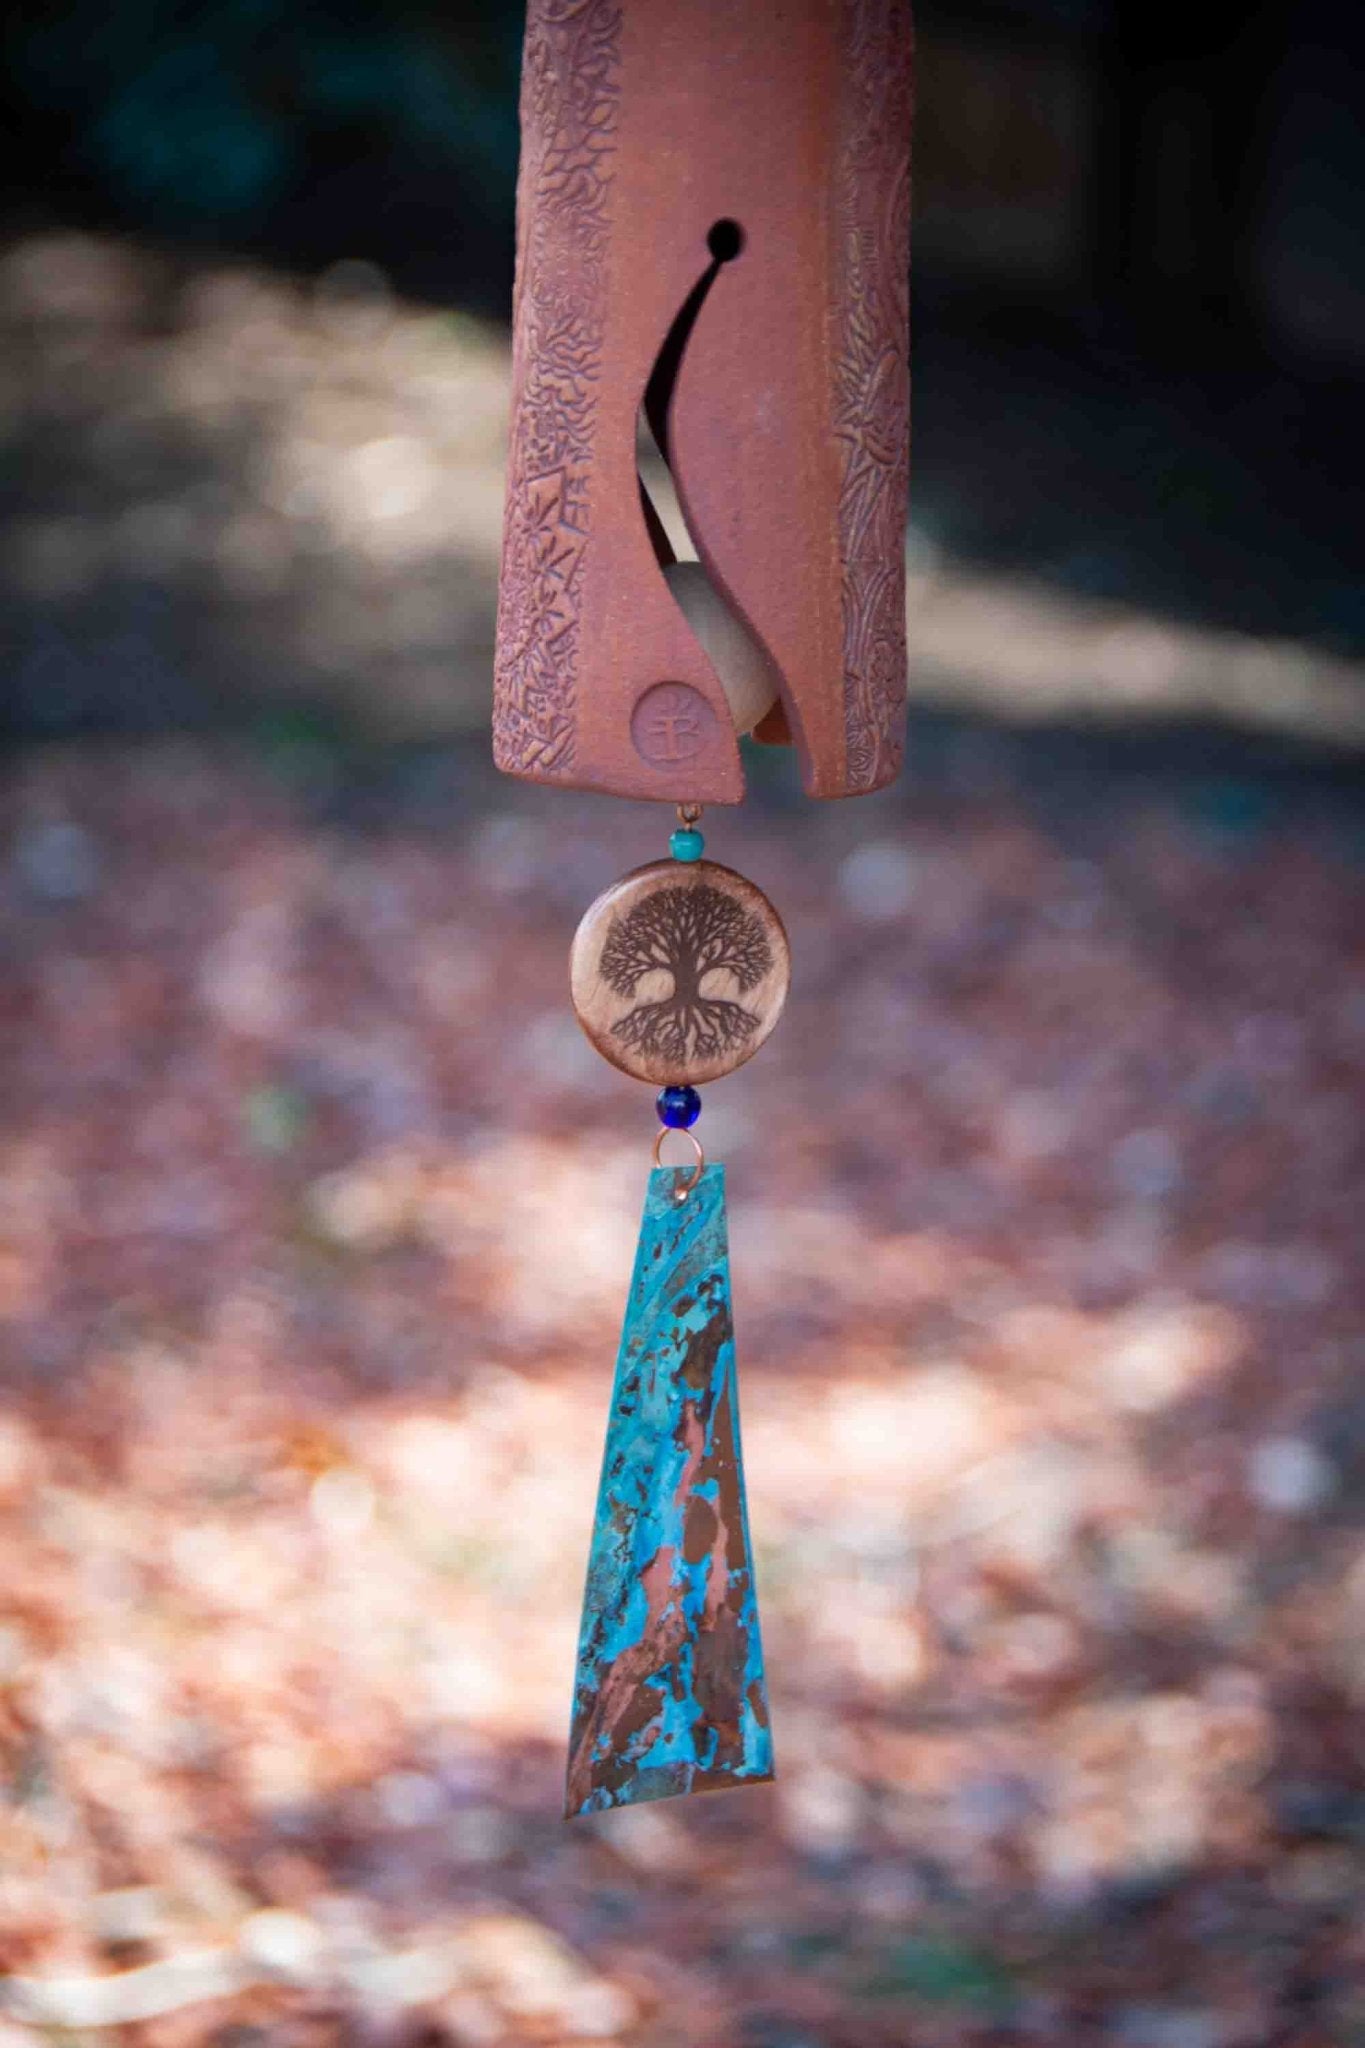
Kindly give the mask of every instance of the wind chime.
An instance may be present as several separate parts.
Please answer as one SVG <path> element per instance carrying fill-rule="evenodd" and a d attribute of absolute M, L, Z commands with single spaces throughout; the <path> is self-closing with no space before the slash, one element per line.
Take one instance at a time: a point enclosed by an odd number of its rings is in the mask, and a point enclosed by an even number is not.
<path fill-rule="evenodd" d="M 523 67 L 512 427 L 498 621 L 494 722 L 496 765 L 516 777 L 676 806 L 668 855 L 623 877 L 587 910 L 571 947 L 571 999 L 590 1040 L 615 1067 L 656 1088 L 659 1124 L 612 1394 L 578 1654 L 567 1783 L 568 1814 L 772 1777 L 772 1743 L 741 1462 L 723 1168 L 704 1159 L 698 1089 L 748 1061 L 773 1029 L 787 995 L 790 951 L 779 915 L 757 886 L 704 854 L 702 807 L 743 798 L 739 735 L 795 747 L 806 794 L 824 799 L 873 791 L 896 777 L 904 743 L 910 46 L 908 0 L 529 0 Z M 648 435 L 666 467 L 697 559 L 680 561 L 641 476 L 636 432 Z M 689 1148 L 683 1165 L 661 1163 L 672 1133 Z"/>

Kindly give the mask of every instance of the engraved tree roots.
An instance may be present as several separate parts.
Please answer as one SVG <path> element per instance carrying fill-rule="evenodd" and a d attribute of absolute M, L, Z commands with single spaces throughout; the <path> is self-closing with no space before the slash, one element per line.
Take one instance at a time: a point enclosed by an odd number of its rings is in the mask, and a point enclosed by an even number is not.
<path fill-rule="evenodd" d="M 667 996 L 640 1002 L 612 1026 L 612 1032 L 627 1048 L 676 1063 L 681 1073 L 689 1062 L 714 1058 L 740 1046 L 760 1027 L 761 1018 L 736 1001 L 702 988 L 707 976 L 728 975 L 742 995 L 758 985 L 774 963 L 769 938 L 760 919 L 724 892 L 705 885 L 666 887 L 646 897 L 614 923 L 603 946 L 599 970 L 604 981 L 620 997 L 632 997 L 648 974 L 662 969 L 672 980 Z"/>

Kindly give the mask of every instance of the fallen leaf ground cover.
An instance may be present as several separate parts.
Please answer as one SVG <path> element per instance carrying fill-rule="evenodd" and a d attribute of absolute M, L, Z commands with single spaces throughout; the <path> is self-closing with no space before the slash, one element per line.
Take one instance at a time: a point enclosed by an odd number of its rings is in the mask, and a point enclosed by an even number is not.
<path fill-rule="evenodd" d="M 0 1557 L 0 2039 L 154 2047 L 615 2042 L 623 2048 L 875 2048 L 1064 2042 L 1075 2048 L 1343 2048 L 1364 2036 L 1365 1355 L 1360 1258 L 1365 981 L 1359 805 L 1342 776 L 1146 766 L 951 724 L 920 729 L 909 784 L 863 806 L 809 808 L 774 783 L 741 813 L 708 817 L 711 850 L 764 885 L 788 919 L 796 970 L 788 1016 L 758 1061 L 708 1093 L 701 1133 L 729 1167 L 745 1442 L 780 1776 L 775 1788 L 564 1824 L 558 1810 L 577 1611 L 610 1372 L 653 1126 L 649 1094 L 604 1067 L 574 1027 L 563 983 L 572 925 L 600 886 L 663 847 L 665 813 L 499 786 L 476 749 L 349 762 L 318 751 L 201 740 L 24 750 L 5 764 L 0 882 Z"/>

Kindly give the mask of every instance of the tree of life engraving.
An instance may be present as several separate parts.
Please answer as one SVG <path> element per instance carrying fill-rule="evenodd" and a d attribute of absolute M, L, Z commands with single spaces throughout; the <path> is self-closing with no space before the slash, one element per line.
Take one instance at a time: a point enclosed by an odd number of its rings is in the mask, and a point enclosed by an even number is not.
<path fill-rule="evenodd" d="M 599 967 L 600 976 L 619 997 L 632 997 L 648 974 L 663 969 L 672 983 L 667 995 L 639 1002 L 610 1028 L 625 1047 L 675 1063 L 681 1073 L 688 1063 L 720 1057 L 744 1044 L 760 1028 L 761 1018 L 734 999 L 702 989 L 706 978 L 728 974 L 741 995 L 758 986 L 774 962 L 769 937 L 760 918 L 722 890 L 705 885 L 666 887 L 651 893 L 613 923 L 603 947 Z"/>

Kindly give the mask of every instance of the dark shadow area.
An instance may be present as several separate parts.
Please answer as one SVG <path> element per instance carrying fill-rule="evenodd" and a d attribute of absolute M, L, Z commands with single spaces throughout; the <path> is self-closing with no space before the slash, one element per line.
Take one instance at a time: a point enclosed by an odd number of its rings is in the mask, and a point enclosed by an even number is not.
<path fill-rule="evenodd" d="M 1348 103 L 1361 60 L 1360 21 L 1325 1 L 1255 6 L 1233 18 L 1194 9 L 1179 19 L 1118 0 L 1070 6 L 921 7 L 917 147 L 916 500 L 929 528 L 953 551 L 1162 612 L 1359 649 L 1361 558 L 1350 532 L 1351 449 L 1361 437 L 1365 296 L 1360 220 L 1365 154 Z"/>
<path fill-rule="evenodd" d="M 349 257 L 380 264 L 402 296 L 501 316 L 511 298 L 521 8 L 504 3 L 454 11 L 420 0 L 399 0 L 383 8 L 326 0 L 302 9 L 282 0 L 199 0 L 184 8 L 145 0 L 102 7 L 89 0 L 63 0 L 58 6 L 20 5 L 10 11 L 0 82 L 6 114 L 2 205 L 12 235 L 62 228 L 140 235 L 197 253 L 201 261 L 245 258 L 309 276 Z"/>
<path fill-rule="evenodd" d="M 1365 390 L 1356 371 L 1296 367 L 1272 355 L 1211 344 L 1183 359 L 1168 346 L 1158 352 L 1123 318 L 1001 313 L 986 321 L 925 303 L 921 294 L 915 349 L 914 523 L 951 557 L 1056 585 L 1071 595 L 1130 603 L 1153 615 L 1296 639 L 1350 657 L 1365 651 L 1361 555 L 1352 507 L 1357 485 L 1355 457 L 1365 431 Z"/>

